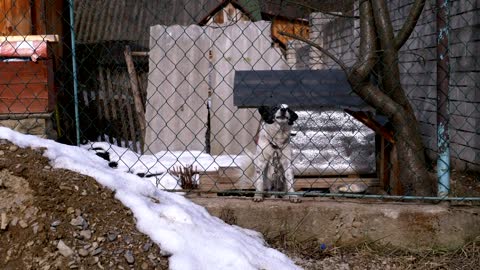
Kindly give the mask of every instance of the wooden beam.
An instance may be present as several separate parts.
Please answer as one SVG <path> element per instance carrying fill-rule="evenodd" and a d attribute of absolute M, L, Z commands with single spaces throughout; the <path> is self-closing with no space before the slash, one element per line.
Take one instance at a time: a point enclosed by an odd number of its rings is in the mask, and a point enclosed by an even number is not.
<path fill-rule="evenodd" d="M 139 86 L 138 77 L 135 69 L 131 52 L 130 47 L 126 45 L 124 53 L 128 72 L 130 78 L 130 82 L 133 96 L 136 114 L 140 128 L 141 134 L 140 141 L 141 153 L 143 153 L 144 149 L 145 134 L 146 130 L 145 117 L 145 110 L 140 91 Z"/>
<path fill-rule="evenodd" d="M 348 109 L 344 109 L 345 112 L 349 114 L 356 119 L 364 124 L 383 137 L 388 141 L 393 144 L 394 142 L 393 131 L 386 128 L 379 123 L 369 115 L 366 113 L 362 111 L 353 111 Z"/>

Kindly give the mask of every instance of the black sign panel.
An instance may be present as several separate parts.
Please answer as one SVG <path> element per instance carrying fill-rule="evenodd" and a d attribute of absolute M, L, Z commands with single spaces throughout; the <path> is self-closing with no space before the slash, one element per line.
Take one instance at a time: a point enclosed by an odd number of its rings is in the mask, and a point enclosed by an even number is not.
<path fill-rule="evenodd" d="M 345 73 L 341 70 L 270 70 L 266 71 L 236 71 L 234 85 L 234 105 L 241 108 L 254 107 L 258 107 L 262 105 L 268 105 L 287 104 L 292 107 L 307 108 L 318 108 L 322 107 L 337 108 L 368 109 L 369 107 L 360 97 L 353 92 L 347 80 Z"/>

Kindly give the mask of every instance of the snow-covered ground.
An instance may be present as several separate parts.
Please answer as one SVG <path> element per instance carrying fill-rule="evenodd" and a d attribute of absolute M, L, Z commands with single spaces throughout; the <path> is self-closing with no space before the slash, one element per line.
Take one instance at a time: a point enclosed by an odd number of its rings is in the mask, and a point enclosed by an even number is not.
<path fill-rule="evenodd" d="M 257 232 L 226 224 L 221 220 L 210 215 L 205 208 L 195 204 L 178 194 L 166 192 L 157 188 L 149 181 L 125 170 L 127 164 L 119 164 L 119 169 L 110 168 L 107 161 L 99 157 L 95 153 L 84 148 L 59 144 L 51 140 L 42 139 L 35 136 L 22 134 L 0 126 L 0 139 L 6 139 L 21 147 L 46 148 L 45 156 L 50 159 L 52 167 L 67 169 L 92 177 L 105 186 L 116 191 L 116 198 L 132 210 L 137 222 L 137 228 L 157 243 L 165 254 L 169 254 L 170 269 L 300 269 L 288 257 L 274 249 L 267 247 L 261 235 Z M 156 155 L 145 160 L 140 156 L 130 156 L 137 161 L 139 168 L 154 161 L 163 165 L 164 171 L 179 160 L 189 163 L 192 157 L 197 160 L 203 160 L 200 164 L 205 165 L 203 158 L 208 159 L 200 153 L 192 153 L 180 155 L 173 153 L 165 153 L 161 158 Z M 118 153 L 122 160 L 126 160 L 128 156 L 135 153 L 118 149 Z M 206 168 L 214 171 L 214 164 Z M 233 161 L 224 157 L 226 163 Z"/>

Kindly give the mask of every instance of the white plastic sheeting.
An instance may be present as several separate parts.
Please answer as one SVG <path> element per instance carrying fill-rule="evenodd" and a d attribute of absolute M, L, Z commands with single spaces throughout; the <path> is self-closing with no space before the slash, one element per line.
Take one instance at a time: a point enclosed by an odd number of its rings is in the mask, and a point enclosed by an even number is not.
<path fill-rule="evenodd" d="M 239 109 L 233 105 L 233 86 L 235 70 L 256 70 L 287 69 L 288 67 L 280 50 L 272 47 L 269 22 L 262 21 L 258 22 L 240 22 L 233 25 L 213 27 L 187 26 L 151 26 L 150 72 L 147 93 L 146 122 L 147 120 L 146 143 L 149 152 L 154 153 L 160 151 L 205 150 L 205 139 L 207 119 L 207 107 L 209 91 L 211 91 L 211 127 L 210 138 L 212 154 L 241 154 L 245 148 L 254 151 L 253 137 L 258 127 L 258 115 L 253 109 Z"/>

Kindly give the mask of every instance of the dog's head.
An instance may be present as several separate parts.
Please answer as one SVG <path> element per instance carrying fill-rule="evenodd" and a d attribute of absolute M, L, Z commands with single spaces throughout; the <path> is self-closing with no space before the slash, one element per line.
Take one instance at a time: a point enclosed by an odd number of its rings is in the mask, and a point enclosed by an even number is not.
<path fill-rule="evenodd" d="M 285 104 L 282 104 L 282 105 L 270 107 L 266 106 L 263 106 L 259 107 L 259 112 L 264 122 L 268 124 L 272 124 L 275 122 L 280 123 L 278 124 L 288 123 L 288 125 L 293 125 L 294 121 L 298 120 L 298 115 Z"/>

